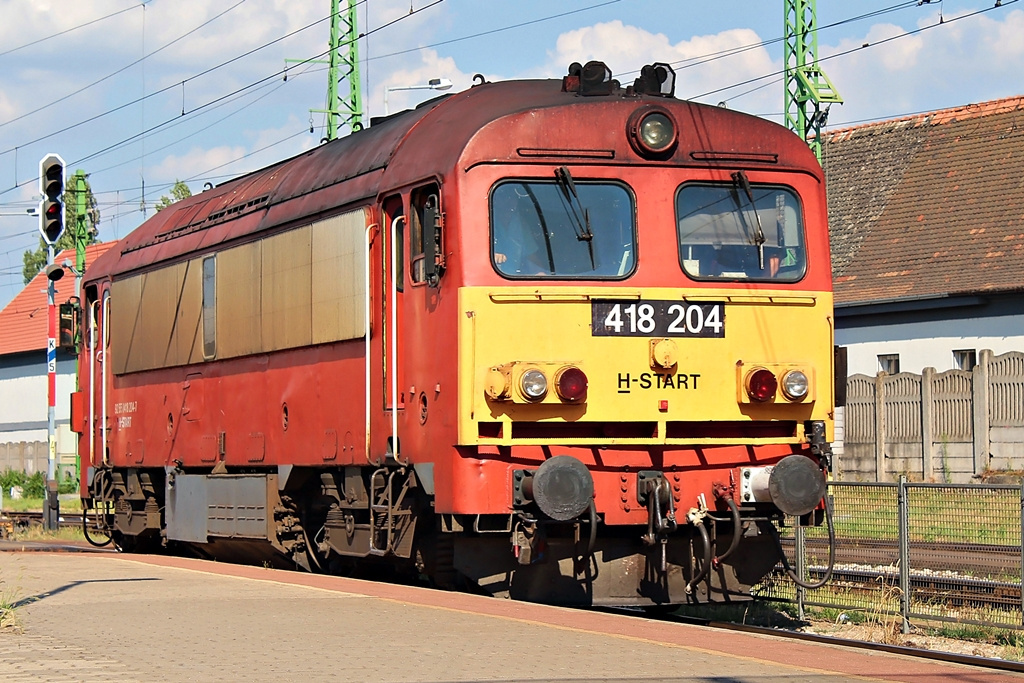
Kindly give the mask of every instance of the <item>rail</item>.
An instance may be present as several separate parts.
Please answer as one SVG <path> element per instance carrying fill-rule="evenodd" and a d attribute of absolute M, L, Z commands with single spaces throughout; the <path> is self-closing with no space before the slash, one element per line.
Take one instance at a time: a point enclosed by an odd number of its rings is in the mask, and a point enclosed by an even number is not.
<path fill-rule="evenodd" d="M 14 532 L 28 528 L 42 525 L 44 513 L 40 511 L 0 511 L 0 538 L 9 538 Z M 81 513 L 61 513 L 58 522 L 60 528 L 70 528 L 81 529 L 83 522 Z"/>

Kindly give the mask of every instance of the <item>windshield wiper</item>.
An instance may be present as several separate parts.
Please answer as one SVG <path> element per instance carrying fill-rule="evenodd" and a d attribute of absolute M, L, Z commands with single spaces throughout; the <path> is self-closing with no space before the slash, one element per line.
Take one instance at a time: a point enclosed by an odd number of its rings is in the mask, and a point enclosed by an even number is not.
<path fill-rule="evenodd" d="M 556 271 L 553 250 L 551 242 L 551 238 L 543 208 L 530 184 L 524 183 L 521 186 L 530 200 L 538 219 L 540 229 L 544 239 L 545 253 L 548 264 L 548 272 L 553 275 Z"/>
<path fill-rule="evenodd" d="M 590 224 L 588 209 L 583 206 L 576 189 L 574 181 L 568 167 L 564 166 L 555 169 L 555 178 L 569 206 L 569 214 L 577 240 L 586 242 L 588 249 L 592 269 L 597 269 L 593 250 L 593 235 Z"/>
<path fill-rule="evenodd" d="M 731 177 L 738 187 L 742 188 L 747 198 L 756 220 L 756 234 L 754 238 L 754 243 L 758 249 L 758 261 L 760 270 L 764 270 L 764 244 L 766 240 L 762 229 L 761 220 L 756 208 L 750 184 L 745 172 L 738 171 L 731 174 Z"/>

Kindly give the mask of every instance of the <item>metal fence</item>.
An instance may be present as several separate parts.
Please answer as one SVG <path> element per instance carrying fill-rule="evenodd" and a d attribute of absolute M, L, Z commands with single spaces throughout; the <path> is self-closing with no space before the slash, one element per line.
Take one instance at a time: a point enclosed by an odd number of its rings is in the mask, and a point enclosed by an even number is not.
<path fill-rule="evenodd" d="M 901 619 L 904 633 L 913 621 L 941 621 L 1024 630 L 1021 586 L 1024 569 L 1024 485 L 959 485 L 910 483 L 902 476 L 898 483 L 829 482 L 836 541 L 836 559 L 832 579 L 819 589 L 799 588 L 780 568 L 754 589 L 757 597 L 795 602 L 802 617 L 806 607 L 826 608 L 876 619 Z M 827 526 L 801 527 L 788 517 L 782 531 L 783 547 L 795 571 L 811 584 L 824 576 L 829 559 Z"/>

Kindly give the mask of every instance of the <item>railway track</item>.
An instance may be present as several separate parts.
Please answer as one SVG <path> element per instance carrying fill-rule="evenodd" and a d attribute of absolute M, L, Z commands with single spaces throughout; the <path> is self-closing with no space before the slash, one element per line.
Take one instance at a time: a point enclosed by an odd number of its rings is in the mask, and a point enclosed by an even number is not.
<path fill-rule="evenodd" d="M 909 588 L 913 602 L 957 608 L 984 609 L 1021 612 L 1022 607 L 1022 595 L 1020 581 L 1014 582 L 983 579 L 947 572 L 912 571 L 909 576 Z M 899 586 L 899 569 L 839 567 L 834 570 L 830 583 L 833 587 L 841 586 L 853 593 L 877 595 L 884 586 Z M 824 573 L 824 568 L 814 566 L 808 572 L 812 580 L 819 580 Z"/>
<path fill-rule="evenodd" d="M 648 612 L 635 608 L 599 608 L 600 611 L 657 621 L 698 625 L 721 630 L 771 636 L 847 648 L 902 655 L 926 660 L 956 663 L 985 669 L 1024 673 L 1024 662 L 945 652 L 905 646 L 850 639 L 792 630 L 779 627 L 767 627 L 706 619 L 669 613 Z"/>
<path fill-rule="evenodd" d="M 1022 571 L 1022 548 L 1017 546 L 914 541 L 909 544 L 909 596 L 913 605 L 928 606 L 928 613 L 941 606 L 952 609 L 992 610 L 995 614 L 1011 612 L 1018 614 L 1022 611 L 1021 575 Z M 880 591 L 899 588 L 899 544 L 894 540 L 852 539 L 836 538 L 836 565 L 830 585 L 832 589 L 841 587 L 852 595 L 873 596 L 872 601 L 877 602 Z M 806 554 L 809 559 L 808 576 L 814 582 L 823 576 L 825 561 L 828 555 L 827 544 L 823 539 L 807 540 Z M 793 539 L 783 539 L 783 546 L 789 556 L 793 557 Z M 849 604 L 815 605 L 848 608 Z"/>
<path fill-rule="evenodd" d="M 1022 546 L 992 545 L 988 544 L 911 541 L 909 545 L 909 568 L 933 570 L 952 570 L 975 576 L 1021 576 L 1022 558 Z M 896 540 L 836 538 L 836 561 L 838 565 L 851 564 L 877 566 L 899 565 L 899 546 Z M 827 541 L 823 539 L 807 539 L 805 543 L 807 556 L 823 561 L 828 555 Z M 793 538 L 781 539 L 787 552 L 792 558 Z"/>
<path fill-rule="evenodd" d="M 42 525 L 43 521 L 43 511 L 0 511 L 0 524 L 7 528 L 25 528 L 37 525 Z M 61 528 L 81 527 L 82 523 L 82 513 L 60 513 L 59 518 L 59 524 Z"/>

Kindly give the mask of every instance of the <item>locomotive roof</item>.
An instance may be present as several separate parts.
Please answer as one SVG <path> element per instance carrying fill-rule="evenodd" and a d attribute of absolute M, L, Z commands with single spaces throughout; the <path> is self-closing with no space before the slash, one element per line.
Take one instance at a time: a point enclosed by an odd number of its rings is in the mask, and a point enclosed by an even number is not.
<path fill-rule="evenodd" d="M 783 165 L 806 167 L 815 159 L 801 140 L 779 125 L 754 116 L 681 100 L 647 96 L 610 96 L 584 97 L 563 90 L 561 79 L 490 82 L 427 102 L 414 110 L 399 113 L 352 134 L 238 178 L 171 205 L 143 223 L 90 267 L 86 277 L 89 281 L 145 269 L 155 263 L 204 252 L 264 230 L 312 220 L 346 206 L 454 169 L 470 147 L 474 158 L 493 161 L 521 161 L 515 144 L 509 146 L 507 138 L 485 142 L 480 130 L 503 119 L 529 119 L 536 111 L 567 104 L 601 106 L 614 99 L 633 109 L 646 102 L 685 108 L 686 123 L 700 128 L 706 149 L 718 152 L 738 151 L 753 155 L 770 153 Z M 578 119 L 566 121 L 565 137 L 579 139 L 588 133 Z M 735 130 L 745 130 L 743 149 L 736 150 Z"/>

